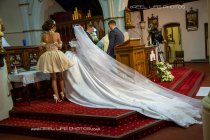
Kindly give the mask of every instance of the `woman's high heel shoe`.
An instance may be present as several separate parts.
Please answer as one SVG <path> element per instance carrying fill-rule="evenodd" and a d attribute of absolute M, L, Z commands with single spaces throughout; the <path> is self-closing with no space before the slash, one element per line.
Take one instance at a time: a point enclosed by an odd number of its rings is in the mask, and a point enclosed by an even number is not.
<path fill-rule="evenodd" d="M 65 96 L 63 92 L 60 92 L 62 99 L 63 101 L 65 98 Z"/>
<path fill-rule="evenodd" d="M 56 103 L 59 102 L 63 101 L 61 100 L 54 94 L 53 93 L 53 97 Z"/>

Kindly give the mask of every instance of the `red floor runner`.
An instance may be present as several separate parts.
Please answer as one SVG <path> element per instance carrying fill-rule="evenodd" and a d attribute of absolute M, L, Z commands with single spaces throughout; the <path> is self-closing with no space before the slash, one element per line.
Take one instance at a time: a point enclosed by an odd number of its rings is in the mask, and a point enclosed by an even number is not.
<path fill-rule="evenodd" d="M 178 86 L 173 90 L 175 91 L 185 95 L 190 96 L 192 97 L 200 86 L 204 77 L 204 74 L 200 72 L 196 71 L 193 70 Z"/>
<path fill-rule="evenodd" d="M 184 67 L 178 68 L 174 67 L 171 72 L 175 76 L 174 81 L 170 82 L 160 82 L 160 80 L 156 80 L 155 82 L 160 85 L 164 87 L 168 88 L 177 92 L 184 95 L 194 97 L 194 96 L 200 87 L 202 83 L 204 76 L 205 76 L 204 73 L 190 69 Z"/>
<path fill-rule="evenodd" d="M 170 89 L 177 84 L 179 84 L 180 80 L 181 80 L 191 72 L 191 70 L 184 67 L 179 67 L 181 68 L 174 67 L 171 71 L 171 72 L 174 76 L 175 77 L 173 81 L 171 82 L 162 82 L 157 78 L 156 77 L 154 82 L 162 86 Z"/>

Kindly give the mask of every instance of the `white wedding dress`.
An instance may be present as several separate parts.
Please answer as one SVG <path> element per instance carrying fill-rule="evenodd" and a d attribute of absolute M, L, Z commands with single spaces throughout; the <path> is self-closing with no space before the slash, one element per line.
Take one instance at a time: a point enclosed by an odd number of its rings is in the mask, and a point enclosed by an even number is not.
<path fill-rule="evenodd" d="M 83 106 L 98 108 L 113 108 L 134 110 L 140 113 L 153 118 L 165 120 L 169 121 L 173 121 L 179 125 L 183 127 L 187 127 L 192 124 L 201 123 L 201 101 L 180 94 L 160 86 L 154 83 L 134 70 L 118 62 L 109 56 L 95 45 L 90 40 L 81 26 L 75 26 L 74 29 L 77 41 L 76 54 L 71 52 L 66 52 L 67 57 L 73 61 L 74 61 L 75 65 L 69 69 L 64 73 L 65 81 L 65 90 L 66 96 L 70 101 Z"/>

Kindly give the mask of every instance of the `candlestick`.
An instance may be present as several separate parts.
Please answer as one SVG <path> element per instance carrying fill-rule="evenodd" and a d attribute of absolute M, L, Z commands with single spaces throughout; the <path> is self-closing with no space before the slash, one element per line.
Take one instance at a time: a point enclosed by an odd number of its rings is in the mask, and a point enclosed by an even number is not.
<path fill-rule="evenodd" d="M 91 12 L 92 11 L 88 10 L 89 17 L 91 17 Z"/>
<path fill-rule="evenodd" d="M 144 21 L 144 17 L 143 10 L 140 10 L 140 13 L 141 21 Z"/>
<path fill-rule="evenodd" d="M 75 8 L 75 14 L 77 20 L 78 18 L 78 11 L 76 6 Z"/>
<path fill-rule="evenodd" d="M 14 70 L 14 74 L 18 74 L 18 72 L 16 66 L 15 66 Z"/>

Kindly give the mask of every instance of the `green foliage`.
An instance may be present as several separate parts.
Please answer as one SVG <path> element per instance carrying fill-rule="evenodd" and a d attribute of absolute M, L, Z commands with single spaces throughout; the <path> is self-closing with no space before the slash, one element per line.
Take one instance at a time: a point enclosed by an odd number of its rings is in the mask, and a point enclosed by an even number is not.
<path fill-rule="evenodd" d="M 157 68 L 157 73 L 160 78 L 160 81 L 163 82 L 170 82 L 174 80 L 174 77 L 170 71 L 172 69 L 172 65 L 171 65 L 167 63 L 161 62 L 159 62 L 155 64 L 156 70 Z"/>

